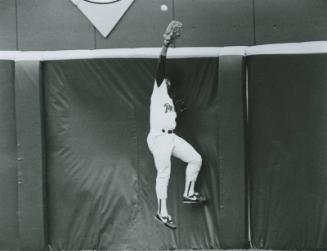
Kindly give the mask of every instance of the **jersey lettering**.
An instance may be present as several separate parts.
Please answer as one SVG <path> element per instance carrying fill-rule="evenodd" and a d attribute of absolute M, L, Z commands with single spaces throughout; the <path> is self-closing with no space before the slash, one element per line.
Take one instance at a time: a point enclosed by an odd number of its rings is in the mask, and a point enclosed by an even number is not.
<path fill-rule="evenodd" d="M 164 104 L 165 109 L 165 113 L 169 112 L 173 112 L 173 106 L 171 104 L 167 103 Z"/>

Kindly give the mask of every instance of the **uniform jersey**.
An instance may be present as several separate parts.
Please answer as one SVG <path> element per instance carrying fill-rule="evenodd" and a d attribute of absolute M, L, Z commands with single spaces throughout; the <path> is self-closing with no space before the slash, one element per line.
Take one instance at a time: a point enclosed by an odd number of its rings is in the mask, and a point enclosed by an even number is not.
<path fill-rule="evenodd" d="M 168 93 L 167 86 L 165 80 L 163 80 L 164 82 L 158 87 L 155 81 L 151 98 L 150 113 L 150 129 L 158 129 L 160 130 L 165 129 L 170 130 L 174 130 L 176 126 L 176 114 L 173 101 L 170 97 Z"/>

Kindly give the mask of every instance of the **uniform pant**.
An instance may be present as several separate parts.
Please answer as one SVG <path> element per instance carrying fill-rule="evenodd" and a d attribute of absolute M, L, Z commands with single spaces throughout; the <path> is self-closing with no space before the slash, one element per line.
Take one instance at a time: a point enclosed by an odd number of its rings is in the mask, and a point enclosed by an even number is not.
<path fill-rule="evenodd" d="M 187 163 L 186 172 L 186 181 L 189 182 L 196 180 L 202 164 L 202 159 L 198 152 L 187 142 L 185 140 L 173 133 L 171 134 L 160 132 L 150 132 L 147 138 L 148 146 L 153 155 L 155 164 L 157 170 L 156 187 L 156 193 L 158 199 L 167 199 L 167 194 L 168 186 L 171 170 L 171 155 Z"/>

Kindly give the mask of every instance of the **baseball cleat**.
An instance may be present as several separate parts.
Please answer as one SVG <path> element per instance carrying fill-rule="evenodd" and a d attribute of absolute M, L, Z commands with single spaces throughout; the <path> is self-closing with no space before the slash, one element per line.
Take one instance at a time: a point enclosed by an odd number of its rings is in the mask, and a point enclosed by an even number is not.
<path fill-rule="evenodd" d="M 199 193 L 194 193 L 194 194 L 187 196 L 183 196 L 183 203 L 188 204 L 201 204 L 206 202 L 207 201 L 205 197 L 200 195 Z"/>
<path fill-rule="evenodd" d="M 158 212 L 155 216 L 154 214 L 154 218 L 162 224 L 169 228 L 174 230 L 175 228 L 176 230 L 176 226 L 173 222 L 170 215 L 166 216 L 161 216 Z"/>

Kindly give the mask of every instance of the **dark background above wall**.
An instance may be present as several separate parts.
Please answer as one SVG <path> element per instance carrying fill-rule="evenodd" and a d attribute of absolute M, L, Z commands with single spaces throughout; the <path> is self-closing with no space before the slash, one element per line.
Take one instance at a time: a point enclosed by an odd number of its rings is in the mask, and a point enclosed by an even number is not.
<path fill-rule="evenodd" d="M 161 43 L 161 35 L 167 24 L 171 19 L 177 19 L 184 23 L 183 37 L 178 41 L 178 47 L 197 46 L 251 45 L 269 43 L 297 42 L 321 40 L 327 40 L 327 0 L 321 0 L 171 0 L 136 0 L 108 38 L 103 38 L 93 27 L 84 15 L 68 0 L 0 0 L 0 50 L 49 50 L 82 49 L 117 48 L 128 47 L 158 47 Z M 167 12 L 160 12 L 160 4 L 166 4 L 169 8 Z"/>

